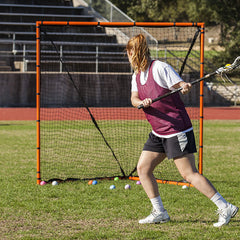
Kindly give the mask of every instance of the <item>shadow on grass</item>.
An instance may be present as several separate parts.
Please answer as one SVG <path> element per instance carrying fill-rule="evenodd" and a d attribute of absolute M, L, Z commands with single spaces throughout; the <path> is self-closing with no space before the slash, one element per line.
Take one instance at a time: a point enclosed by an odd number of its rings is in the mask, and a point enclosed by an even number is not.
<path fill-rule="evenodd" d="M 214 220 L 208 220 L 210 221 L 195 219 L 191 219 L 173 220 L 171 219 L 170 223 L 179 224 L 179 223 L 183 224 L 186 223 L 184 224 L 189 223 L 197 223 L 208 224 L 212 224 L 216 222 L 217 222 L 217 218 Z M 229 223 L 228 225 L 232 223 L 236 223 L 239 224 L 240 222 L 240 220 L 238 219 L 236 219 L 232 218 Z"/>

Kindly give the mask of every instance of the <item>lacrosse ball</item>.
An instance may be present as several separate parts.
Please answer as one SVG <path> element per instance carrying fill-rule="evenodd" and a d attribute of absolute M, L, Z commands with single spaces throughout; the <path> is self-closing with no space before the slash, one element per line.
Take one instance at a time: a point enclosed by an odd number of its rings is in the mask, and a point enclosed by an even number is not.
<path fill-rule="evenodd" d="M 45 181 L 41 181 L 40 184 L 41 185 L 45 185 L 47 183 Z"/>
<path fill-rule="evenodd" d="M 125 187 L 126 190 L 131 188 L 132 187 L 128 184 L 126 184 Z"/>
<path fill-rule="evenodd" d="M 118 181 L 119 179 L 119 177 L 115 177 L 114 180 L 114 181 Z"/>
<path fill-rule="evenodd" d="M 183 189 L 188 189 L 188 186 L 187 185 L 183 185 L 182 188 Z"/>
<path fill-rule="evenodd" d="M 110 188 L 111 190 L 116 188 L 115 185 L 111 185 Z"/>
<path fill-rule="evenodd" d="M 97 183 L 97 181 L 95 179 L 93 182 L 92 180 L 92 185 L 96 185 Z"/>
<path fill-rule="evenodd" d="M 52 184 L 53 186 L 58 185 L 58 182 L 57 181 L 53 181 Z"/>
<path fill-rule="evenodd" d="M 88 183 L 88 185 L 92 185 L 93 181 L 94 180 L 90 180 Z"/>
<path fill-rule="evenodd" d="M 141 185 L 141 182 L 139 181 L 136 182 L 137 185 Z"/>

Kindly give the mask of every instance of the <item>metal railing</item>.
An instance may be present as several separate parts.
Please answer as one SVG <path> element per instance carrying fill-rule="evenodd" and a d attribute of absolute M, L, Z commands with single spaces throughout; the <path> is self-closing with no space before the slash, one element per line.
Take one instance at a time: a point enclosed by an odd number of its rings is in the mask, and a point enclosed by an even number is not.
<path fill-rule="evenodd" d="M 102 21 L 115 22 L 133 22 L 135 21 L 123 12 L 121 10 L 108 0 L 84 0 L 84 1 L 88 6 L 91 10 L 91 14 L 95 15 L 95 17 Z M 136 28 L 132 28 L 132 32 L 125 32 L 122 28 L 122 33 L 126 35 L 128 39 L 141 32 L 145 34 L 150 48 L 154 48 L 155 50 L 156 56 L 152 56 L 157 58 L 158 54 L 158 40 L 155 38 L 147 31 L 143 28 L 138 26 L 139 30 L 137 32 Z"/>
<path fill-rule="evenodd" d="M 95 73 L 99 72 L 99 64 L 123 64 L 130 65 L 126 58 L 123 62 L 123 57 L 125 56 L 123 51 L 113 51 L 114 48 L 122 45 L 115 43 L 105 43 L 97 42 L 99 43 L 79 42 L 54 42 L 58 50 L 59 51 L 52 49 L 52 45 L 49 45 L 49 42 L 44 41 L 41 43 L 50 49 L 46 50 L 42 50 L 42 54 L 48 54 L 49 60 L 51 62 L 59 62 L 59 71 L 62 72 L 63 70 L 63 63 L 71 61 L 76 63 L 77 62 L 86 63 L 91 61 L 94 65 L 95 62 Z M 11 58 L 16 66 L 16 69 L 20 69 L 21 72 L 25 72 L 29 71 L 28 66 L 29 63 L 34 63 L 36 60 L 36 52 L 35 48 L 36 42 L 28 40 L 15 40 L 15 34 L 13 34 L 12 39 L 4 40 L 0 40 L 0 44 L 4 46 L 5 44 L 5 52 L 1 51 L 1 55 L 3 58 L 3 55 Z M 82 46 L 95 48 L 95 50 L 82 50 L 76 51 L 66 50 L 66 46 Z M 100 49 L 107 46 L 111 47 L 108 51 L 104 50 L 104 51 Z M 107 60 L 110 56 L 114 56 L 114 60 L 111 61 Z M 60 59 L 64 59 L 64 61 L 60 61 Z M 128 72 L 131 72 L 130 67 Z M 88 56 L 86 59 L 86 54 Z"/>

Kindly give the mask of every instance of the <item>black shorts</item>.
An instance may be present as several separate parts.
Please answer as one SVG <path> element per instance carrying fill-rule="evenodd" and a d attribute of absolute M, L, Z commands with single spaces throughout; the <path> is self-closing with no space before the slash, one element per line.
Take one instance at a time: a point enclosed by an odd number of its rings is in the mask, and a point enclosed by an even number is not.
<path fill-rule="evenodd" d="M 162 138 L 155 135 L 151 132 L 149 135 L 149 138 L 145 144 L 143 148 L 144 151 L 150 151 L 154 152 L 165 153 L 168 158 L 169 159 L 183 156 L 190 153 L 194 153 L 197 152 L 196 148 L 195 139 L 193 131 L 191 131 L 184 133 L 180 133 L 176 136 L 168 138 Z"/>

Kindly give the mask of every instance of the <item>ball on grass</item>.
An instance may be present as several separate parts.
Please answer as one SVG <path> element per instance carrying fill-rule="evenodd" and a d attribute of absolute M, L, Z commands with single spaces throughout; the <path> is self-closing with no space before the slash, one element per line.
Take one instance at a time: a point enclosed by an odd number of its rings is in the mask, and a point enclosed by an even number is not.
<path fill-rule="evenodd" d="M 188 189 L 188 186 L 187 185 L 183 185 L 182 188 L 183 189 Z"/>
<path fill-rule="evenodd" d="M 98 183 L 97 180 L 93 180 L 92 183 L 92 185 L 96 185 Z"/>
<path fill-rule="evenodd" d="M 114 181 L 118 181 L 119 179 L 119 177 L 115 177 L 114 180 Z"/>
<path fill-rule="evenodd" d="M 45 185 L 47 183 L 45 181 L 41 181 L 40 184 L 41 185 Z"/>
<path fill-rule="evenodd" d="M 141 185 L 141 182 L 139 181 L 136 182 L 137 185 Z"/>
<path fill-rule="evenodd" d="M 128 184 L 126 184 L 125 187 L 126 190 L 131 188 L 132 187 Z"/>
<path fill-rule="evenodd" d="M 88 185 L 92 185 L 93 181 L 94 180 L 89 180 Z"/>
<path fill-rule="evenodd" d="M 116 186 L 115 185 L 111 185 L 110 188 L 112 190 L 116 188 Z"/>
<path fill-rule="evenodd" d="M 54 186 L 58 185 L 58 182 L 57 181 L 53 181 L 52 184 Z"/>

